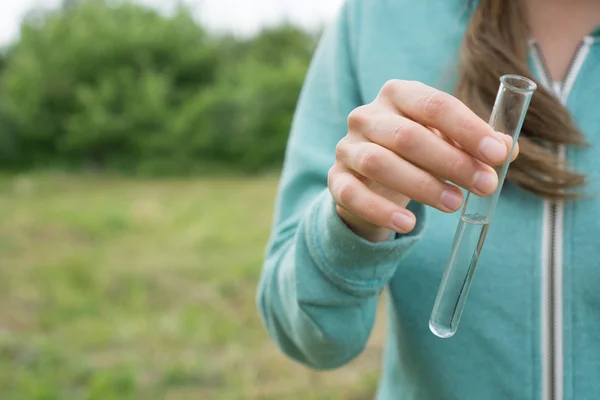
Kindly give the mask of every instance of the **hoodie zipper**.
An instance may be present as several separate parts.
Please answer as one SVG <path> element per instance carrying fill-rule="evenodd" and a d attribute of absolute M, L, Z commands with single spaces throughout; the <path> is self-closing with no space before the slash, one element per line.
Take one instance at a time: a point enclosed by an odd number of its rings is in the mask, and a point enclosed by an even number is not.
<path fill-rule="evenodd" d="M 543 225 L 542 244 L 542 350 L 543 359 L 542 372 L 543 377 L 542 381 L 543 400 L 563 400 L 563 296 L 562 292 L 563 278 L 563 231 L 564 203 L 560 201 L 549 201 L 545 200 Z M 532 42 L 534 60 L 539 71 L 541 80 L 546 89 L 551 91 L 562 104 L 566 105 L 569 94 L 593 43 L 593 37 L 586 37 L 577 48 L 562 82 L 558 84 L 553 83 L 538 43 Z M 561 160 L 565 160 L 566 156 L 565 146 L 561 145 L 554 149 Z"/>

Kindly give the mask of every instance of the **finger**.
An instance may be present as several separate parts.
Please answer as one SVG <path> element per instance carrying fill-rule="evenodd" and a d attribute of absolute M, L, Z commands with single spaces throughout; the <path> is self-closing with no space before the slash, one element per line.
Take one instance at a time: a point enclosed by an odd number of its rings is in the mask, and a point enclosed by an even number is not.
<path fill-rule="evenodd" d="M 447 136 L 443 134 L 438 130 L 434 128 L 429 127 L 425 127 L 436 136 L 455 147 L 460 148 L 461 148 L 460 145 Z"/>
<path fill-rule="evenodd" d="M 520 151 L 520 147 L 518 141 L 517 142 L 514 147 L 511 157 L 511 162 L 515 161 L 515 160 L 518 156 Z"/>
<path fill-rule="evenodd" d="M 391 151 L 374 143 L 368 142 L 347 143 L 340 153 L 340 160 L 352 170 L 396 192 L 401 193 L 413 200 L 429 205 L 445 212 L 454 212 L 461 207 L 463 200 L 462 192 L 457 187 L 442 181 L 400 157 Z"/>
<path fill-rule="evenodd" d="M 382 196 L 377 194 L 370 190 L 355 176 L 346 168 L 337 167 L 337 170 L 330 173 L 329 184 L 333 199 L 337 205 L 364 220 L 374 225 L 387 228 L 400 233 L 405 233 L 409 232 L 414 228 L 416 221 L 414 214 Z"/>
<path fill-rule="evenodd" d="M 396 153 L 406 160 L 429 172 L 433 175 L 452 182 L 481 196 L 491 195 L 495 191 L 498 181 L 496 172 L 490 167 L 479 161 L 421 125 L 407 118 L 389 113 L 377 119 L 373 119 L 372 129 L 366 129 L 365 136 L 370 140 Z"/>
<path fill-rule="evenodd" d="M 503 135 L 503 138 L 509 152 L 512 150 L 511 157 L 511 163 L 515 160 L 519 153 L 519 145 L 518 140 L 514 145 L 514 149 L 513 146 L 513 138 L 507 135 Z"/>
<path fill-rule="evenodd" d="M 495 131 L 484 121 L 460 101 L 451 95 L 425 85 L 419 82 L 407 81 L 391 81 L 382 89 L 383 97 L 389 99 L 399 112 L 421 124 L 437 129 L 457 142 L 470 154 L 486 164 L 493 166 L 502 164 L 508 158 L 508 152 L 501 133 Z"/>
<path fill-rule="evenodd" d="M 428 128 L 433 132 L 439 137 L 440 137 L 445 141 L 450 144 L 459 149 L 462 149 L 462 146 L 452 139 L 446 135 L 443 135 L 439 130 L 432 128 Z M 513 140 L 510 136 L 503 134 L 502 138 L 507 146 L 508 151 L 510 152 L 512 147 Z M 516 159 L 518 155 L 520 150 L 518 140 L 511 154 L 511 163 Z"/>
<path fill-rule="evenodd" d="M 462 150 L 462 146 L 457 142 L 448 136 L 441 133 L 438 135 L 446 142 L 455 147 Z M 440 131 L 435 130 L 438 132 Z"/>

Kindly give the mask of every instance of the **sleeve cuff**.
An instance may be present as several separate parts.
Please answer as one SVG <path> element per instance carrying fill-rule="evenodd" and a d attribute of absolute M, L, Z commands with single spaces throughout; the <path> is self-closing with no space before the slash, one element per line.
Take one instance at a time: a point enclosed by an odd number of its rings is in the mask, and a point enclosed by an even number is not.
<path fill-rule="evenodd" d="M 385 284 L 393 276 L 401 258 L 421 237 L 425 226 L 425 214 L 424 206 L 417 204 L 409 208 L 417 215 L 417 223 L 414 229 L 408 234 L 397 234 L 390 240 L 379 243 L 370 242 L 360 237 L 350 230 L 337 214 L 333 200 L 326 189 L 313 203 L 305 220 L 305 237 L 308 248 L 319 268 L 331 280 L 341 285 L 349 285 L 369 286 Z"/>

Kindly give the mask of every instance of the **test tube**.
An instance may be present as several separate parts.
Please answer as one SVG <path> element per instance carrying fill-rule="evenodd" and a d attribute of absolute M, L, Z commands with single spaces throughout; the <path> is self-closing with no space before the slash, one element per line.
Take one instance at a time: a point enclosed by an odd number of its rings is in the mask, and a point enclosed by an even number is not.
<path fill-rule="evenodd" d="M 510 162 L 511 157 L 521 129 L 532 96 L 537 87 L 533 81 L 524 77 L 516 75 L 505 75 L 500 78 L 500 85 L 489 122 L 490 126 L 495 130 L 511 136 L 513 140 L 513 146 L 510 151 L 510 155 L 504 165 L 495 168 L 498 175 L 498 186 L 495 192 L 487 197 L 481 197 L 469 192 L 466 197 L 454 238 L 449 258 L 438 291 L 429 324 L 430 329 L 437 337 L 448 338 L 454 335 L 458 327 L 472 281 L 491 220 Z"/>

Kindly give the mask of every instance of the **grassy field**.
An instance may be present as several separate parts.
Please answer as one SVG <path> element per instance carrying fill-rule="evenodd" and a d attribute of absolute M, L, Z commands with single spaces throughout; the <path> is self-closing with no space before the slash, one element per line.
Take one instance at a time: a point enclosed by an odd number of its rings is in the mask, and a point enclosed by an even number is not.
<path fill-rule="evenodd" d="M 314 373 L 284 358 L 265 334 L 256 312 L 254 298 L 263 253 L 271 222 L 272 204 L 276 186 L 276 178 L 200 180 L 138 180 L 80 175 L 41 174 L 0 177 L 0 399 L 8 400 L 221 399 L 371 399 L 375 389 L 381 349 L 381 332 L 378 328 L 366 352 L 352 364 L 335 372 Z"/>

